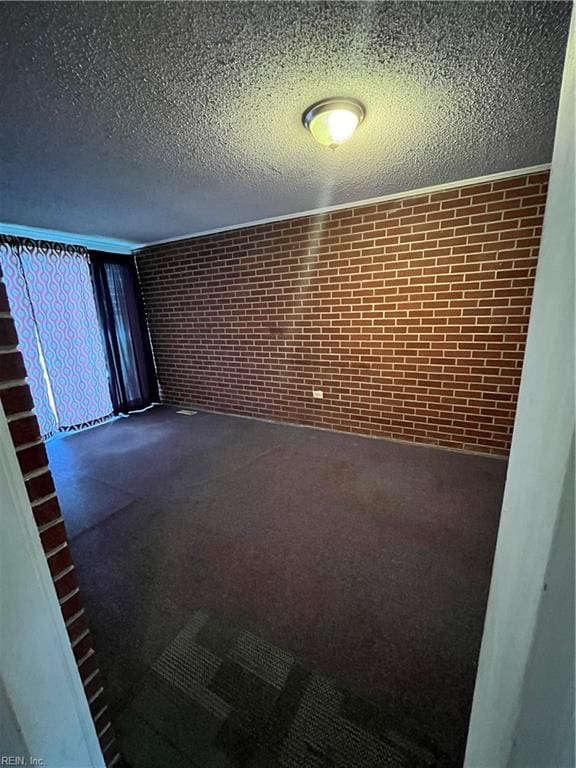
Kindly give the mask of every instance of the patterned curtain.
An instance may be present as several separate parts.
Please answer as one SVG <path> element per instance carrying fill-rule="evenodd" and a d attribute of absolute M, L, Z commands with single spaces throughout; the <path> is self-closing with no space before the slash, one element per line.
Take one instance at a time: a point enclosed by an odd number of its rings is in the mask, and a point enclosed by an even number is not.
<path fill-rule="evenodd" d="M 87 251 L 83 248 L 14 238 L 3 236 L 0 240 L 0 260 L 22 352 L 27 369 L 37 417 L 42 435 L 46 437 L 61 429 L 69 429 L 96 423 L 111 415 L 112 411 L 106 363 L 92 285 Z"/>

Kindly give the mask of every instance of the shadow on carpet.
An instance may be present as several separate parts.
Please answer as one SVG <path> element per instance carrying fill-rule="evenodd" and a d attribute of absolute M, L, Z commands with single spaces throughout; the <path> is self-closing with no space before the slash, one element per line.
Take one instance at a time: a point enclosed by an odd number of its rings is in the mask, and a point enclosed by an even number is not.
<path fill-rule="evenodd" d="M 232 626 L 216 617 L 199 610 L 180 632 L 152 667 L 135 697 L 115 721 L 123 755 L 130 768 L 319 768 L 439 768 L 443 761 L 391 730 L 377 707 L 351 694 L 326 677 L 306 671 L 292 656 L 251 633 Z"/>

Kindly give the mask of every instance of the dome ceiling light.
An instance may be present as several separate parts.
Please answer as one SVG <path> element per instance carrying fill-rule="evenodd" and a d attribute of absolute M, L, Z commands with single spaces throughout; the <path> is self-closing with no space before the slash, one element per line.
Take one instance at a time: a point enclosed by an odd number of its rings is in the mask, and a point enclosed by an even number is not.
<path fill-rule="evenodd" d="M 303 124 L 310 132 L 317 142 L 334 150 L 341 144 L 350 138 L 364 118 L 365 110 L 361 103 L 353 99 L 344 99 L 332 98 L 323 100 L 312 105 L 305 111 L 302 117 Z"/>

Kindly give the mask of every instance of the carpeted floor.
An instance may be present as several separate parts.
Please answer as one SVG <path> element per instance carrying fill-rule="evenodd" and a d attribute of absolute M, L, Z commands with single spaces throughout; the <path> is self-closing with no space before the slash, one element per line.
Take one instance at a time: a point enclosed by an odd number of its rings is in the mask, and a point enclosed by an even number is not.
<path fill-rule="evenodd" d="M 48 450 L 100 662 L 125 752 L 147 742 L 139 728 L 176 751 L 184 766 L 274 766 L 244 744 L 272 752 L 279 765 L 301 765 L 285 761 L 278 733 L 287 734 L 299 714 L 277 719 L 286 695 L 282 685 L 257 717 L 259 736 L 230 734 L 240 715 L 234 706 L 211 743 L 216 752 L 195 762 L 188 740 L 179 745 L 160 706 L 156 725 L 141 710 L 142 695 L 165 696 L 166 679 L 158 683 L 158 665 L 187 627 L 205 615 L 210 626 L 232 626 L 234 638 L 244 633 L 287 657 L 312 683 L 303 687 L 297 698 L 300 707 L 314 696 L 338 698 L 338 715 L 349 700 L 383 731 L 367 730 L 384 744 L 403 743 L 409 754 L 432 755 L 436 765 L 459 766 L 462 760 L 506 468 L 503 460 L 205 413 L 189 417 L 161 407 L 49 442 Z M 311 739 L 305 766 L 340 766 L 343 751 Z M 223 633 L 211 632 L 221 650 L 208 649 L 227 665 L 230 661 Z M 393 765 L 368 754 L 361 766 Z M 141 749 L 132 768 L 147 768 L 147 757 Z M 280 721 L 280 732 L 269 725 Z"/>
<path fill-rule="evenodd" d="M 181 631 L 148 672 L 134 699 L 124 708 L 116 723 L 127 761 L 142 768 L 192 766 L 199 768 L 240 765 L 249 768 L 364 768 L 380 766 L 395 768 L 433 768 L 438 765 L 434 756 L 393 732 L 377 707 L 354 696 L 327 677 L 308 672 L 290 655 L 249 632 L 238 629 L 228 622 L 199 611 Z"/>

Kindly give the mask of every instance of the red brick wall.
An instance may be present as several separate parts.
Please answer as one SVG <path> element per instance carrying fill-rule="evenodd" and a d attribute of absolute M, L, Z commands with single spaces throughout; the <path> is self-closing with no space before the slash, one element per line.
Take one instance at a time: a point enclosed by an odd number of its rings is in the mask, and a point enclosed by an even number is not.
<path fill-rule="evenodd" d="M 509 451 L 549 174 L 541 173 L 344 210 L 321 216 L 293 219 L 151 247 L 140 252 L 137 258 L 164 401 L 353 432 L 501 454 Z M 312 387 L 322 388 L 324 400 L 312 399 Z"/>
<path fill-rule="evenodd" d="M 68 540 L 45 450 L 36 419 L 32 412 L 33 404 L 26 378 L 26 372 L 22 357 L 17 347 L 18 341 L 0 269 L 0 396 L 30 501 L 31 510 L 36 522 L 41 543 L 44 550 L 72 647 L 107 766 L 117 765 L 120 760 L 105 698 L 102 677 L 100 673 L 68 546 Z"/>

